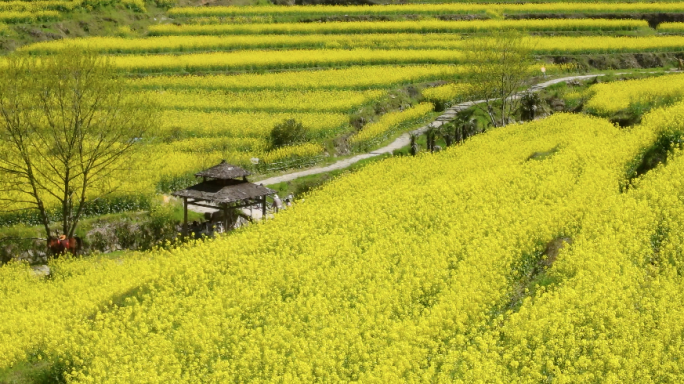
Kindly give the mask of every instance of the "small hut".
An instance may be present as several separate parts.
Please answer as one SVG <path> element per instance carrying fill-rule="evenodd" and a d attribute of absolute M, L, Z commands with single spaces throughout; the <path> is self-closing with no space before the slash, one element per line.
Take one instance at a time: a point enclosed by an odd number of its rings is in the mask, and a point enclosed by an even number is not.
<path fill-rule="evenodd" d="M 263 186 L 248 182 L 247 177 L 250 173 L 242 168 L 228 163 L 224 162 L 194 175 L 203 179 L 201 183 L 173 193 L 172 195 L 183 199 L 184 211 L 183 235 L 188 236 L 188 219 L 187 210 L 189 205 L 193 205 L 223 211 L 224 228 L 228 229 L 229 225 L 236 214 L 235 210 L 256 205 L 261 205 L 263 218 L 266 214 L 266 197 L 275 194 L 275 191 Z"/>

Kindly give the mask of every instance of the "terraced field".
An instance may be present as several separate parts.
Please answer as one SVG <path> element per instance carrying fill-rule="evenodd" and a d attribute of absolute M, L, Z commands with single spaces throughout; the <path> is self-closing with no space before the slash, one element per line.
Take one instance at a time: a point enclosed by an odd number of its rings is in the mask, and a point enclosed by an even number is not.
<path fill-rule="evenodd" d="M 301 20 L 314 17 L 365 16 L 393 16 L 416 15 L 432 16 L 477 15 L 506 16 L 524 14 L 529 14 L 540 16 L 547 14 L 573 14 L 578 15 L 607 13 L 625 15 L 639 13 L 680 13 L 684 11 L 684 6 L 678 1 L 664 2 L 634 2 L 604 1 L 600 2 L 586 1 L 563 2 L 540 2 L 491 4 L 482 3 L 456 2 L 432 4 L 383 5 L 379 6 L 344 6 L 263 7 L 256 6 L 250 7 L 186 7 L 176 8 L 169 11 L 169 16 L 194 18 L 211 17 L 266 16 L 275 18 L 279 21 L 286 20 Z"/>
<path fill-rule="evenodd" d="M 465 90 L 461 82 L 469 73 L 466 48 L 468 39 L 488 39 L 487 32 L 514 29 L 531 34 L 528 39 L 540 61 L 545 61 L 550 74 L 564 70 L 549 63 L 547 57 L 601 54 L 656 54 L 676 55 L 684 45 L 682 36 L 661 36 L 644 20 L 629 19 L 630 16 L 652 14 L 684 14 L 684 6 L 676 2 L 648 3 L 586 3 L 470 4 L 460 3 L 362 6 L 233 7 L 172 7 L 165 18 L 143 31 L 125 33 L 121 36 L 102 36 L 48 41 L 21 46 L 16 50 L 38 56 L 49 55 L 76 46 L 97 51 L 108 58 L 122 72 L 137 75 L 128 82 L 130 87 L 151 97 L 162 111 L 159 128 L 145 139 L 146 166 L 126 180 L 121 189 L 148 195 L 190 182 L 192 173 L 222 159 L 261 173 L 306 166 L 355 151 L 368 150 L 400 131 L 420 125 L 434 116 L 426 103 L 448 104 L 460 100 Z M 304 123 L 312 141 L 304 145 L 279 149 L 271 148 L 267 137 L 274 125 L 291 117 Z M 0 2 L 0 12 L 55 12 L 63 16 L 80 12 L 87 3 L 54 1 L 24 2 Z M 397 104 L 389 96 L 415 86 L 419 93 Z M 356 114 L 373 106 L 380 113 L 362 118 L 368 129 L 353 124 Z M 411 118 L 392 119 L 381 116 L 392 109 L 411 110 Z M 142 13 L 145 5 L 120 4 Z M 473 20 L 449 20 L 461 16 L 480 18 Z M 552 18 L 570 13 L 580 18 Z M 336 21 L 339 17 L 363 17 L 359 19 Z M 314 18 L 332 20 L 327 22 L 305 22 Z M 661 27 L 671 33 L 676 24 Z M 527 19 L 515 20 L 522 15 L 537 15 Z M 621 19 L 612 18 L 616 14 L 626 15 Z M 386 111 L 380 105 L 392 105 Z"/>
<path fill-rule="evenodd" d="M 556 100 L 574 106 L 533 121 L 489 129 L 441 152 L 388 158 L 329 182 L 272 219 L 218 239 L 121 257 L 63 258 L 51 261 L 52 279 L 34 279 L 25 264 L 0 265 L 0 380 L 13 380 L 27 369 L 42 380 L 73 383 L 374 382 L 648 383 L 681 382 L 684 377 L 683 297 L 684 156 L 684 74 L 669 75 L 590 85 L 560 85 Z M 160 8 L 171 5 L 162 1 L 0 1 L 0 44 L 13 40 L 13 51 L 40 59 L 76 48 L 93 50 L 126 77 L 125 88 L 147 97 L 158 116 L 157 125 L 138 140 L 141 151 L 125 174 L 114 176 L 115 197 L 145 199 L 194 183 L 193 174 L 224 159 L 263 176 L 371 151 L 396 136 L 431 121 L 443 106 L 466 100 L 473 68 L 472 41 L 492 41 L 492 31 L 515 30 L 531 45 L 536 62 L 529 70 L 532 84 L 546 67 L 546 76 L 597 70 L 599 63 L 630 56 L 637 64 L 657 62 L 659 75 L 677 65 L 684 51 L 684 2 L 464 2 L 363 6 L 219 6 Z M 46 40 L 36 29 L 67 31 L 79 17 L 105 9 L 148 23 L 109 26 L 88 37 Z M 308 141 L 278 148 L 270 143 L 273 127 L 290 119 L 303 124 Z M 11 221 L 0 215 L 0 226 Z"/>

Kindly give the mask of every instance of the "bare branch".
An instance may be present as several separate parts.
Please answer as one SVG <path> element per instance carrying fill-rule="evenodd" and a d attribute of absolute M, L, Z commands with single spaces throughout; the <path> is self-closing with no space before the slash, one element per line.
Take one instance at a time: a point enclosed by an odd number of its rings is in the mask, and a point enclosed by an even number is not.
<path fill-rule="evenodd" d="M 69 49 L 61 53 L 37 60 L 31 56 L 12 55 L 0 76 L 0 177 L 5 180 L 0 187 L 0 201 L 37 207 L 48 235 L 50 222 L 47 207 L 60 206 L 62 215 L 62 228 L 67 235 L 72 235 L 89 201 L 89 196 L 96 198 L 108 195 L 117 189 L 107 184 L 106 180 L 116 176 L 122 163 L 135 148 L 134 139 L 154 123 L 154 117 L 146 107 L 147 101 L 136 94 L 129 95 L 123 82 L 113 69 L 110 61 L 101 58 L 94 53 Z M 8 205 L 7 210 L 16 209 Z"/>
<path fill-rule="evenodd" d="M 497 31 L 484 38 L 472 38 L 466 45 L 467 54 L 472 64 L 472 73 L 469 79 L 471 91 L 470 97 L 476 100 L 484 100 L 485 102 L 476 106 L 488 115 L 493 126 L 505 126 L 509 120 L 511 113 L 515 111 L 519 102 L 514 96 L 526 82 L 529 77 L 532 49 L 529 39 L 514 31 Z M 498 112 L 501 116 L 497 118 L 494 106 L 499 103 Z"/>

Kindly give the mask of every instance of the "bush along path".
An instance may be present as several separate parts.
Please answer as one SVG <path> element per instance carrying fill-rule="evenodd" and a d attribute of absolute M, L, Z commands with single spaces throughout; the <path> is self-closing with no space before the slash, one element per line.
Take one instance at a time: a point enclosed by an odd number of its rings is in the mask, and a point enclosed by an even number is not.
<path fill-rule="evenodd" d="M 428 129 L 438 127 L 449 122 L 455 118 L 458 113 L 484 101 L 483 100 L 460 103 L 445 109 L 444 113 L 428 124 L 412 131 L 403 134 L 389 144 L 385 146 L 367 153 L 361 154 L 345 159 L 336 162 L 327 166 L 315 167 L 282 175 L 260 180 L 254 182 L 266 186 L 290 181 L 307 176 L 325 173 L 344 169 L 360 161 L 370 158 L 386 154 L 392 153 L 409 145 L 411 135 L 420 135 L 425 133 Z M 513 97 L 520 97 L 525 94 L 531 92 L 538 92 L 553 85 L 567 81 L 592 79 L 606 74 L 592 74 L 590 75 L 582 75 L 559 78 L 540 83 L 531 87 L 525 92 L 520 93 Z M 188 207 L 196 212 L 212 212 L 213 210 L 207 208 L 192 206 Z M 260 219 L 260 213 L 255 212 L 258 216 L 254 216 L 254 219 Z"/>

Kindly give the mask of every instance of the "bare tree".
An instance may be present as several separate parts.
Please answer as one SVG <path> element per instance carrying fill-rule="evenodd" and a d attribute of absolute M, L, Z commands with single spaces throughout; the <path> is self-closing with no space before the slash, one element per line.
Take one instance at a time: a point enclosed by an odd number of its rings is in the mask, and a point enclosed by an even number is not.
<path fill-rule="evenodd" d="M 509 120 L 511 113 L 517 109 L 519 100 L 515 95 L 526 83 L 531 76 L 532 54 L 532 47 L 529 39 L 517 31 L 497 31 L 486 37 L 469 39 L 465 45 L 467 60 L 472 66 L 469 77 L 469 97 L 473 100 L 484 100 L 476 106 L 484 111 L 488 116 L 493 126 L 505 126 Z"/>
<path fill-rule="evenodd" d="M 111 178 L 128 163 L 136 143 L 156 120 L 153 108 L 138 94 L 128 92 L 123 79 L 114 69 L 111 63 L 93 53 L 74 49 L 70 49 L 62 53 L 40 58 L 19 55 L 9 56 L 0 73 L 0 176 L 2 189 L 0 197 L 6 211 L 9 207 L 38 210 L 48 239 L 50 235 L 50 208 L 56 206 L 61 208 L 57 217 L 61 224 L 61 232 L 68 237 L 72 236 L 88 204 L 113 192 L 115 188 Z"/>

